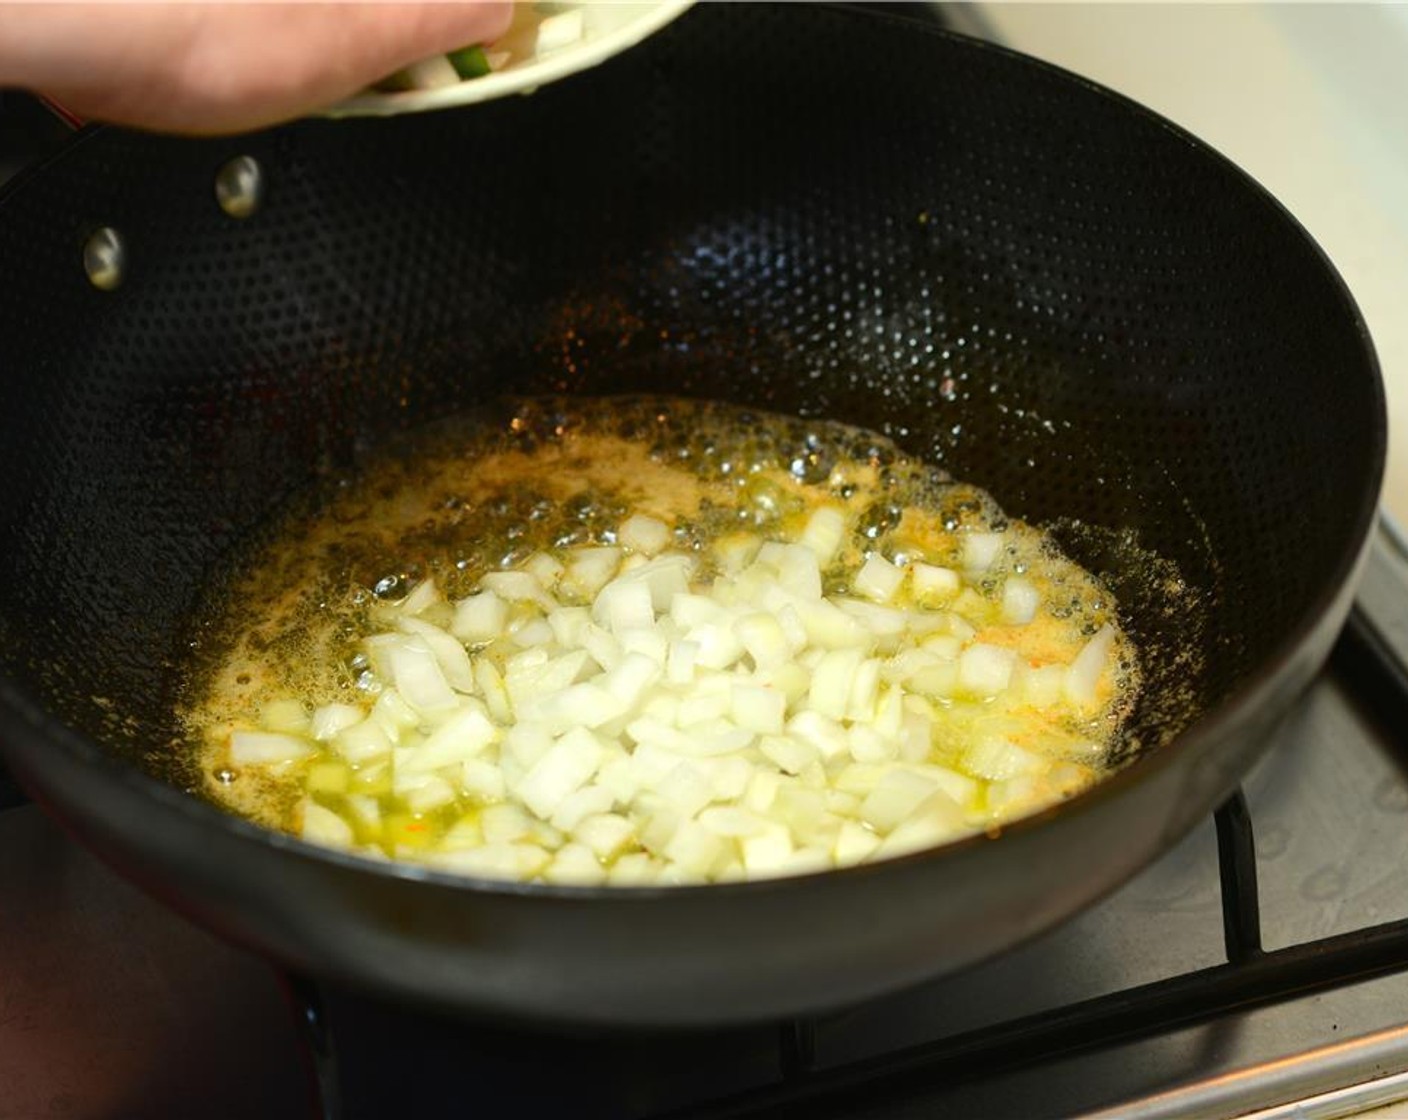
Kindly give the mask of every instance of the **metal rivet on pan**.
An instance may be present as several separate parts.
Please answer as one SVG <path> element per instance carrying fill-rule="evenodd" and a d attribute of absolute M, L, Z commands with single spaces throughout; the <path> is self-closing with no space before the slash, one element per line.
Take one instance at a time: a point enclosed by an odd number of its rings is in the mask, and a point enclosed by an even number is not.
<path fill-rule="evenodd" d="M 125 265 L 126 249 L 121 235 L 112 227 L 101 227 L 91 234 L 84 246 L 83 257 L 85 271 L 92 285 L 102 291 L 111 291 L 117 288 L 121 282 Z"/>
<path fill-rule="evenodd" d="M 264 184 L 262 168 L 254 158 L 248 155 L 236 157 L 224 164 L 215 175 L 215 194 L 220 207 L 230 216 L 239 219 L 247 218 L 256 212 L 262 199 Z"/>

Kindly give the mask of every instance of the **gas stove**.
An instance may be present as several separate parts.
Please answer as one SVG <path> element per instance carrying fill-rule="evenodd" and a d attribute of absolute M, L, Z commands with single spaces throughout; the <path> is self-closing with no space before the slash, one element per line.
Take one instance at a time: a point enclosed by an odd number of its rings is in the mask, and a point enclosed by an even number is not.
<path fill-rule="evenodd" d="M 1386 521 L 1377 534 L 1350 622 L 1326 668 L 1279 731 L 1277 747 L 1217 814 L 1130 883 L 1058 930 L 961 975 L 813 1019 L 699 1034 L 561 1036 L 443 1019 L 293 976 L 205 934 L 120 880 L 65 835 L 0 774 L 0 1120 L 50 1118 L 379 1118 L 432 1110 L 442 1116 L 512 1107 L 516 1115 L 589 1118 L 906 1117 L 1341 1117 L 1408 1100 L 1408 541 Z M 50 144 L 59 134 L 18 95 L 0 92 L 0 149 L 17 135 Z"/>
<path fill-rule="evenodd" d="M 0 824 L 0 1120 L 46 1117 L 365 1118 L 505 1106 L 520 1115 L 629 1118 L 985 1116 L 1338 1117 L 1408 1097 L 1408 590 L 1408 542 L 1385 522 L 1378 532 L 1350 622 L 1327 667 L 1280 730 L 1278 746 L 1213 818 L 1119 891 L 1055 932 L 958 976 L 816 1019 L 702 1034 L 554 1036 L 440 1019 L 285 975 L 192 927 L 114 876 L 14 792 Z"/>

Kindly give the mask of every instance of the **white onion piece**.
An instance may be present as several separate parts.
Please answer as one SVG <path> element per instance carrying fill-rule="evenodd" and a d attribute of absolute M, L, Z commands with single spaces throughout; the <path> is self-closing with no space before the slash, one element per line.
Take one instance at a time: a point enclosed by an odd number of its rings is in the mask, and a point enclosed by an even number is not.
<path fill-rule="evenodd" d="M 808 704 L 810 711 L 833 720 L 839 720 L 846 716 L 852 686 L 862 661 L 862 651 L 853 648 L 828 651 L 823 655 L 813 672 L 808 695 Z"/>
<path fill-rule="evenodd" d="M 658 668 L 665 665 L 668 655 L 671 635 L 666 625 L 657 628 L 628 631 L 619 636 L 619 642 L 623 655 L 628 657 L 633 654 L 638 654 L 647 658 Z"/>
<path fill-rule="evenodd" d="M 412 707 L 423 713 L 447 710 L 456 706 L 457 700 L 454 692 L 447 681 L 434 653 L 421 638 L 413 638 L 389 647 L 387 654 L 390 674 L 398 694 Z"/>
<path fill-rule="evenodd" d="M 682 760 L 654 785 L 654 792 L 682 818 L 691 818 L 713 800 L 715 790 L 702 770 L 691 762 Z"/>
<path fill-rule="evenodd" d="M 613 547 L 594 547 L 576 550 L 567 566 L 563 581 L 565 587 L 582 598 L 592 598 L 614 577 L 620 565 L 621 555 L 619 550 Z"/>
<path fill-rule="evenodd" d="M 697 733 L 699 726 L 724 717 L 731 709 L 730 698 L 722 692 L 702 692 L 697 695 L 688 696 L 677 703 L 673 722 L 680 728 L 693 733 Z"/>
<path fill-rule="evenodd" d="M 711 670 L 722 670 L 730 668 L 743 654 L 744 647 L 731 628 L 723 624 L 710 624 L 695 626 L 685 634 L 685 640 L 696 645 L 695 664 Z"/>
<path fill-rule="evenodd" d="M 1022 677 L 1022 695 L 1026 702 L 1034 708 L 1046 708 L 1056 704 L 1061 700 L 1065 683 L 1066 667 L 1059 665 L 1045 665 L 1029 669 Z"/>
<path fill-rule="evenodd" d="M 265 730 L 293 734 L 300 734 L 310 730 L 310 718 L 302 702 L 292 698 L 272 701 L 264 705 L 260 711 L 260 723 Z"/>
<path fill-rule="evenodd" d="M 643 886 L 655 883 L 659 878 L 662 866 L 647 853 L 641 852 L 622 856 L 613 863 L 608 874 L 608 882 L 613 886 Z"/>
<path fill-rule="evenodd" d="M 845 729 L 836 721 L 815 710 L 805 710 L 792 717 L 786 726 L 787 731 L 792 735 L 811 745 L 828 761 L 847 751 L 849 742 Z"/>
<path fill-rule="evenodd" d="M 1002 610 L 1003 620 L 1010 624 L 1027 624 L 1035 618 L 1041 602 L 1040 592 L 1030 581 L 1019 577 L 1011 577 L 1006 581 L 1003 589 Z"/>
<path fill-rule="evenodd" d="M 422 814 L 431 812 L 453 802 L 457 796 L 456 790 L 444 779 L 430 775 L 427 780 L 405 790 L 397 789 L 406 805 L 413 813 Z"/>
<path fill-rule="evenodd" d="M 314 740 L 325 741 L 331 739 L 342 730 L 361 721 L 363 717 L 362 709 L 350 704 L 334 703 L 321 706 L 315 710 L 311 719 L 309 730 Z"/>
<path fill-rule="evenodd" d="M 907 630 L 912 628 L 914 617 L 903 611 L 859 600 L 841 598 L 834 601 L 836 605 L 861 623 L 880 644 L 893 649 Z"/>
<path fill-rule="evenodd" d="M 999 738 L 984 738 L 972 744 L 965 754 L 963 759 L 965 767 L 972 774 L 995 781 L 1035 773 L 1043 768 L 1043 761 L 1040 757 L 1009 741 Z"/>
<path fill-rule="evenodd" d="M 548 613 L 546 619 L 552 630 L 554 640 L 561 647 L 572 648 L 580 646 L 586 629 L 591 623 L 590 611 L 582 607 L 562 607 Z"/>
<path fill-rule="evenodd" d="M 555 634 L 549 623 L 544 619 L 539 618 L 524 622 L 512 631 L 511 635 L 515 645 L 525 648 L 537 647 L 547 645 L 555 640 Z"/>
<path fill-rule="evenodd" d="M 475 664 L 475 678 L 490 714 L 498 724 L 505 725 L 511 723 L 513 718 L 510 700 L 501 675 L 489 659 L 481 658 Z"/>
<path fill-rule="evenodd" d="M 979 784 L 972 778 L 948 767 L 931 764 L 920 763 L 911 765 L 906 769 L 933 782 L 956 803 L 965 804 L 978 794 Z"/>
<path fill-rule="evenodd" d="M 528 836 L 532 833 L 533 821 L 519 806 L 509 803 L 489 806 L 481 813 L 480 824 L 485 840 L 489 843 L 510 843 Z"/>
<path fill-rule="evenodd" d="M 546 17 L 538 24 L 534 51 L 539 58 L 573 45 L 582 39 L 585 31 L 584 14 L 581 8 L 576 8 Z"/>
<path fill-rule="evenodd" d="M 670 609 L 675 596 L 689 593 L 689 581 L 697 564 L 693 557 L 680 553 L 665 553 L 651 559 L 635 556 L 629 558 L 629 564 L 623 564 L 621 572 L 612 583 L 603 589 L 603 594 L 613 586 L 628 586 L 643 585 L 649 590 L 652 612 L 663 612 Z M 592 609 L 595 617 L 596 606 Z"/>
<path fill-rule="evenodd" d="M 230 757 L 296 764 L 326 742 L 342 758 L 320 771 L 319 804 L 304 813 L 304 831 L 344 847 L 389 823 L 395 809 L 378 801 L 388 787 L 404 811 L 453 820 L 431 849 L 386 838 L 386 849 L 466 873 L 582 884 L 637 885 L 789 875 L 902 854 L 981 829 L 1003 812 L 1026 812 L 1082 784 L 1100 749 L 1085 738 L 1119 634 L 1107 625 L 1067 665 L 1039 663 L 1052 656 L 1045 636 L 1019 657 L 1012 627 L 1058 625 L 1042 607 L 1042 576 L 1008 572 L 1005 554 L 1027 559 L 1006 533 L 962 533 L 946 566 L 873 551 L 858 568 L 837 566 L 850 530 L 842 508 L 815 510 L 794 543 L 734 531 L 711 547 L 715 575 L 699 581 L 697 557 L 670 548 L 674 533 L 664 521 L 638 513 L 621 522 L 614 546 L 534 554 L 516 570 L 488 573 L 477 592 L 449 605 L 428 579 L 398 605 L 377 607 L 373 616 L 396 632 L 375 634 L 363 644 L 372 665 L 362 705 L 326 705 L 311 714 L 290 701 L 274 701 L 260 714 L 266 730 L 232 735 Z M 1023 730 L 1036 712 L 1053 729 L 1039 746 Z M 857 597 L 824 593 L 839 582 Z M 344 818 L 325 806 L 344 796 Z"/>
<path fill-rule="evenodd" d="M 583 844 L 569 843 L 559 849 L 542 874 L 545 881 L 564 885 L 595 886 L 605 882 L 608 873 L 593 850 Z"/>
<path fill-rule="evenodd" d="M 775 690 L 755 685 L 733 683 L 730 697 L 730 714 L 739 727 L 766 734 L 777 734 L 783 731 L 787 697 Z"/>
<path fill-rule="evenodd" d="M 972 532 L 963 537 L 962 561 L 965 568 L 971 572 L 985 572 L 992 566 L 1001 552 L 1005 542 L 1002 534 L 993 532 Z"/>
<path fill-rule="evenodd" d="M 654 518 L 642 515 L 633 515 L 623 522 L 617 533 L 617 540 L 623 546 L 648 556 L 653 556 L 663 550 L 670 541 L 671 533 L 669 526 Z"/>
<path fill-rule="evenodd" d="M 600 785 L 588 785 L 578 789 L 564 798 L 550 819 L 552 826 L 564 832 L 572 832 L 588 817 L 606 814 L 613 808 L 616 798 L 612 791 Z"/>
<path fill-rule="evenodd" d="M 567 732 L 535 763 L 514 792 L 532 812 L 542 819 L 550 818 L 566 798 L 591 778 L 600 765 L 604 752 L 601 744 L 589 730 L 579 727 Z"/>
<path fill-rule="evenodd" d="M 314 748 L 301 737 L 282 733 L 255 731 L 234 731 L 230 739 L 230 761 L 235 765 L 260 765 L 293 761 L 307 757 L 314 753 Z"/>
<path fill-rule="evenodd" d="M 876 857 L 889 858 L 936 846 L 974 830 L 966 823 L 961 807 L 941 792 L 936 791 L 912 814 L 885 837 L 875 851 Z"/>
<path fill-rule="evenodd" d="M 352 827 L 336 813 L 307 798 L 302 804 L 301 837 L 306 840 L 333 847 L 350 847 L 354 840 Z"/>
<path fill-rule="evenodd" d="M 739 844 L 745 869 L 750 877 L 767 877 L 784 873 L 794 849 L 791 833 L 785 825 L 773 823 L 763 832 L 757 835 L 742 838 Z"/>
<path fill-rule="evenodd" d="M 759 749 L 764 756 L 786 774 L 796 775 L 817 762 L 821 757 L 820 753 L 814 745 L 790 736 L 769 735 L 761 738 L 759 742 Z"/>
<path fill-rule="evenodd" d="M 834 649 L 869 648 L 873 643 L 873 636 L 861 623 L 829 601 L 823 600 L 815 602 L 798 602 L 791 604 L 804 629 L 808 643 L 820 649 Z"/>
<path fill-rule="evenodd" d="M 872 855 L 879 846 L 880 838 L 862 824 L 854 821 L 847 820 L 842 822 L 833 849 L 833 858 L 838 866 L 846 866 L 864 861 Z"/>
<path fill-rule="evenodd" d="M 378 723 L 385 731 L 394 744 L 400 741 L 403 733 L 415 729 L 421 717 L 400 695 L 395 688 L 384 688 L 378 696 L 369 718 Z M 435 712 L 437 716 L 450 712 L 450 707 Z"/>
<path fill-rule="evenodd" d="M 629 579 L 629 575 L 618 578 L 607 585 L 596 598 L 592 610 L 593 619 L 598 624 L 606 627 L 617 637 L 627 630 L 652 627 L 655 621 L 650 587 L 646 582 Z"/>
<path fill-rule="evenodd" d="M 563 690 L 589 675 L 588 670 L 589 656 L 585 650 L 578 650 L 553 658 L 545 650 L 534 651 L 533 656 L 522 655 L 511 660 L 506 667 L 504 686 L 511 702 L 522 718 L 526 718 L 523 711 L 525 705 L 537 698 Z"/>
<path fill-rule="evenodd" d="M 482 580 L 483 586 L 508 602 L 531 602 L 549 611 L 558 604 L 549 596 L 535 577 L 527 571 L 515 570 L 516 571 L 493 572 L 484 576 Z"/>
<path fill-rule="evenodd" d="M 457 603 L 450 631 L 460 641 L 475 644 L 485 643 L 500 635 L 506 628 L 509 615 L 508 604 L 493 591 L 486 589 Z"/>
<path fill-rule="evenodd" d="M 629 652 L 601 679 L 602 686 L 619 701 L 625 711 L 635 708 L 649 689 L 661 676 L 660 662 L 645 654 L 637 652 Z"/>
<path fill-rule="evenodd" d="M 961 587 L 961 577 L 957 571 L 920 562 L 910 564 L 912 588 L 917 600 L 923 605 L 930 606 L 946 601 L 957 595 Z"/>
<path fill-rule="evenodd" d="M 887 832 L 911 814 L 933 794 L 938 790 L 937 783 L 930 779 L 904 770 L 888 770 L 862 803 L 859 815 L 866 824 L 879 832 Z"/>
<path fill-rule="evenodd" d="M 564 573 L 565 569 L 562 563 L 547 553 L 538 552 L 532 555 L 523 563 L 523 569 L 533 576 L 544 590 L 550 592 L 556 585 Z"/>
<path fill-rule="evenodd" d="M 844 540 L 846 531 L 846 520 L 842 511 L 833 507 L 824 507 L 815 511 L 810 517 L 799 539 L 798 543 L 812 551 L 821 566 L 829 565 L 835 558 Z"/>
<path fill-rule="evenodd" d="M 1092 708 L 1097 702 L 1098 686 L 1108 661 L 1115 637 L 1114 628 L 1107 624 L 1094 635 L 1077 656 L 1066 672 L 1063 685 L 1064 698 L 1081 709 Z"/>
<path fill-rule="evenodd" d="M 415 617 L 440 601 L 440 595 L 433 579 L 424 579 L 414 586 L 405 599 L 396 606 L 396 612 L 405 617 Z"/>
<path fill-rule="evenodd" d="M 376 798 L 365 795 L 349 795 L 346 799 L 348 805 L 352 812 L 361 823 L 369 827 L 375 827 L 381 823 L 381 812 L 380 805 Z"/>
<path fill-rule="evenodd" d="M 333 736 L 334 747 L 343 758 L 356 765 L 363 765 L 390 753 L 393 744 L 385 729 L 379 721 L 370 716 L 359 723 L 342 729 Z"/>
<path fill-rule="evenodd" d="M 769 823 L 766 819 L 743 809 L 730 806 L 717 806 L 705 809 L 699 815 L 699 823 L 721 836 L 738 838 L 761 835 L 767 831 Z"/>
<path fill-rule="evenodd" d="M 664 854 L 672 863 L 693 877 L 700 878 L 707 876 L 713 867 L 727 852 L 719 835 L 697 822 L 687 819 L 679 825 L 674 835 L 664 849 Z"/>
<path fill-rule="evenodd" d="M 465 646 L 448 632 L 419 618 L 407 617 L 399 620 L 398 626 L 405 632 L 420 638 L 433 652 L 448 683 L 458 692 L 472 695 L 476 690 L 471 662 Z"/>
<path fill-rule="evenodd" d="M 473 708 L 462 708 L 442 724 L 419 745 L 411 749 L 406 756 L 397 760 L 397 773 L 436 770 L 448 765 L 465 762 L 475 757 L 500 738 L 500 731 L 483 713 Z"/>
<path fill-rule="evenodd" d="M 879 685 L 881 664 L 878 660 L 871 658 L 861 660 L 851 678 L 846 704 L 846 717 L 857 722 L 862 728 L 873 721 Z"/>
<path fill-rule="evenodd" d="M 411 89 L 424 90 L 443 88 L 459 84 L 461 78 L 448 58 L 443 55 L 437 55 L 407 65 L 399 72 Z"/>
<path fill-rule="evenodd" d="M 904 580 L 905 572 L 876 553 L 869 557 L 854 578 L 853 587 L 857 593 L 880 604 L 888 603 L 896 594 Z"/>
<path fill-rule="evenodd" d="M 958 660 L 958 687 L 970 694 L 979 697 L 989 697 L 997 695 L 1006 689 L 1011 678 L 1016 656 L 1012 650 L 976 642 L 963 651 Z"/>
<path fill-rule="evenodd" d="M 506 794 L 506 782 L 503 769 L 495 763 L 479 758 L 471 758 L 463 763 L 461 770 L 460 786 L 467 794 L 482 801 L 489 802 L 502 800 Z"/>

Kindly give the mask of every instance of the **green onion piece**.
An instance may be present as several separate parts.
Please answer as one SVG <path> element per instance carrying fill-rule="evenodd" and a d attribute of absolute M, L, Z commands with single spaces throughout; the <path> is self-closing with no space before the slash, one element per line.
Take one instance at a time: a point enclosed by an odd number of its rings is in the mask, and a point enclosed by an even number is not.
<path fill-rule="evenodd" d="M 492 70 L 482 45 L 472 45 L 450 53 L 446 56 L 461 79 L 470 79 L 488 75 Z"/>

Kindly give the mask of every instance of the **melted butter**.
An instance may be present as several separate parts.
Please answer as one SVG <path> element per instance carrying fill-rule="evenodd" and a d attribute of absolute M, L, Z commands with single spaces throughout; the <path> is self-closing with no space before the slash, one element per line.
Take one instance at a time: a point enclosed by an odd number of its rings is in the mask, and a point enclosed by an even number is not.
<path fill-rule="evenodd" d="M 1069 664 L 1097 627 L 1116 618 L 1114 603 L 1098 581 L 1060 554 L 1044 533 L 1007 518 L 987 494 L 907 457 L 881 436 L 833 422 L 801 420 L 719 405 L 652 399 L 518 401 L 429 430 L 373 460 L 355 478 L 341 479 L 290 512 L 269 543 L 227 583 L 201 641 L 207 656 L 189 680 L 182 719 L 212 800 L 268 826 L 297 831 L 297 806 L 309 788 L 307 762 L 243 770 L 229 780 L 228 738 L 233 730 L 258 728 L 263 705 L 293 695 L 310 708 L 333 702 L 368 704 L 367 667 L 359 642 L 377 629 L 376 605 L 402 597 L 419 580 L 430 575 L 450 601 L 471 593 L 485 573 L 512 568 L 537 551 L 562 556 L 577 546 L 614 543 L 616 527 L 631 514 L 648 514 L 672 527 L 673 546 L 697 553 L 702 563 L 695 583 L 709 579 L 714 545 L 738 532 L 794 540 L 817 507 L 843 508 L 853 529 L 825 577 L 828 593 L 849 594 L 848 578 L 870 553 L 958 568 L 965 533 L 1001 530 L 1006 546 L 994 566 L 954 604 L 986 643 L 1012 648 L 1032 667 Z M 1134 652 L 1120 634 L 1117 671 L 1101 682 L 1103 709 L 1090 721 L 1003 704 L 956 712 L 948 733 L 936 736 L 935 761 L 951 763 L 974 732 L 996 731 L 1022 746 L 1040 743 L 1073 762 L 1056 776 L 1057 796 L 1084 788 L 1101 768 L 1104 752 L 1090 745 L 1110 743 L 1139 686 Z M 441 837 L 476 806 L 462 803 L 420 819 L 389 802 L 379 841 L 392 854 L 409 854 Z M 1006 624 L 1001 613 L 1001 580 L 1014 571 L 1035 585 L 1052 608 L 1027 625 Z M 372 767 L 349 778 L 348 792 L 389 798 L 389 783 Z"/>

